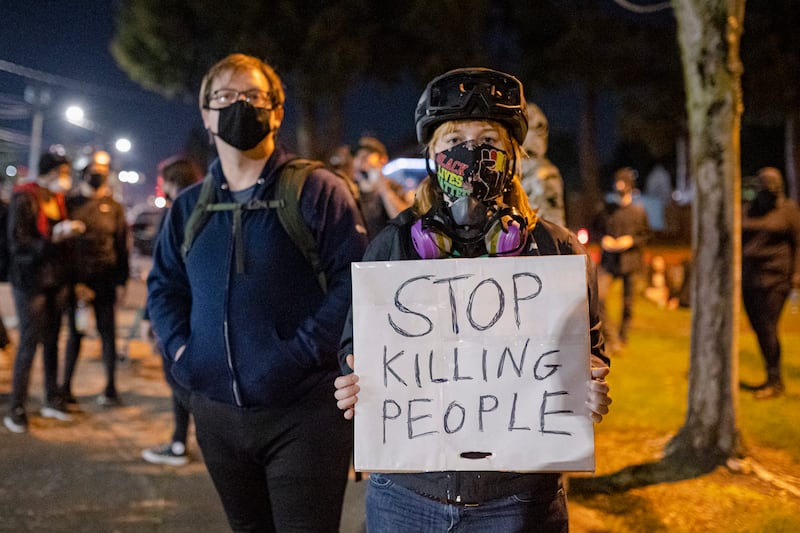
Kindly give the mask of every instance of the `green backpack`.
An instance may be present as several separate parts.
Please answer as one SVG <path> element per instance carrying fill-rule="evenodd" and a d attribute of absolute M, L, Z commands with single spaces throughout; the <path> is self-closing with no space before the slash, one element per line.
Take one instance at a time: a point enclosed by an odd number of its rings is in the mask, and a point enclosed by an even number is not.
<path fill-rule="evenodd" d="M 280 222 L 289 236 L 312 267 L 318 279 L 319 284 L 323 292 L 327 292 L 327 280 L 321 265 L 314 238 L 300 211 L 299 200 L 304 183 L 309 173 L 319 168 L 323 168 L 324 164 L 318 161 L 299 158 L 286 163 L 280 172 L 277 194 L 274 200 L 252 200 L 243 204 L 231 202 L 214 203 L 214 180 L 210 174 L 204 178 L 198 200 L 186 223 L 181 251 L 184 261 L 194 240 L 214 211 L 234 211 L 234 225 L 240 228 L 242 211 L 262 209 L 276 209 Z M 237 242 L 237 271 L 244 272 L 244 259 L 242 253 L 242 242 Z M 357 188 L 348 178 L 337 174 L 348 182 L 348 187 L 352 194 L 357 194 Z M 234 235 L 241 236 L 241 232 L 237 231 Z"/>

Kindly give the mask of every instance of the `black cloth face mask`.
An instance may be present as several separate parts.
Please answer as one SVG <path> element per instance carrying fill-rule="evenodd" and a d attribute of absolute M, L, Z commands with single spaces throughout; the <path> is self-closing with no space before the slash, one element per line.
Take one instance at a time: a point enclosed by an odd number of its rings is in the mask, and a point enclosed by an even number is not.
<path fill-rule="evenodd" d="M 257 108 L 242 99 L 231 105 L 219 110 L 218 131 L 215 135 L 233 147 L 243 151 L 252 149 L 260 143 L 271 131 L 269 120 L 270 110 L 265 108 Z"/>
<path fill-rule="evenodd" d="M 105 182 L 105 175 L 98 173 L 89 174 L 86 180 L 89 185 L 94 189 L 97 189 L 102 186 Z"/>

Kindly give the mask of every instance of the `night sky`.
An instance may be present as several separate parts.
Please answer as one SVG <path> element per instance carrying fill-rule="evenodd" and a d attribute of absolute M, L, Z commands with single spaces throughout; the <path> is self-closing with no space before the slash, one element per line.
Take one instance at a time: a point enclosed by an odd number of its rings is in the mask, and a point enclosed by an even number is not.
<path fill-rule="evenodd" d="M 142 198 L 152 192 L 157 162 L 182 150 L 192 128 L 203 128 L 194 95 L 186 100 L 168 99 L 138 87 L 117 65 L 110 52 L 110 43 L 114 34 L 114 2 L 107 0 L 83 0 L 76 2 L 57 0 L 12 1 L 0 0 L 0 60 L 38 71 L 44 75 L 66 78 L 85 85 L 79 88 L 70 83 L 51 86 L 52 100 L 44 114 L 43 149 L 52 144 L 62 144 L 70 148 L 88 144 L 98 144 L 110 149 L 116 136 L 128 136 L 133 144 L 132 152 L 119 156 L 118 168 L 132 169 L 144 174 L 147 179 L 133 195 Z M 376 83 L 363 83 L 355 88 L 344 109 L 346 130 L 344 142 L 354 145 L 361 134 L 373 134 L 382 139 L 394 155 L 408 155 L 415 152 L 413 110 L 422 87 L 406 82 L 391 87 Z M 577 102 L 565 102 L 573 97 L 562 92 L 558 94 L 537 94 L 532 97 L 544 110 L 551 122 L 551 136 L 560 132 L 577 131 Z M 22 101 L 25 88 L 35 81 L 0 70 L 0 98 Z M 89 131 L 66 122 L 64 115 L 66 106 L 79 104 L 85 109 L 87 118 L 98 125 L 100 132 Z M 294 140 L 294 113 L 291 87 L 287 87 L 286 117 L 280 138 L 291 148 Z M 0 118 L 0 127 L 30 135 L 31 119 L 10 121 Z M 19 164 L 26 164 L 28 149 L 24 148 Z"/>
<path fill-rule="evenodd" d="M 126 74 L 117 67 L 109 48 L 114 31 L 113 3 L 107 0 L 57 1 L 19 1 L 1 0 L 0 59 L 47 74 L 87 84 L 84 89 L 60 85 L 51 86 L 52 100 L 44 113 L 43 150 L 52 144 L 63 144 L 69 148 L 83 144 L 98 144 L 110 149 L 116 136 L 127 136 L 134 143 L 131 152 L 121 156 L 118 166 L 143 172 L 147 178 L 142 188 L 152 189 L 157 162 L 182 149 L 192 127 L 201 127 L 199 113 L 193 103 L 170 100 L 144 90 L 128 79 Z M 0 70 L 0 95 L 21 100 L 26 87 L 35 81 Z M 88 119 L 97 124 L 98 133 L 68 123 L 64 118 L 64 110 L 73 103 L 82 106 Z M 30 119 L 14 121 L 0 121 L 0 127 L 30 134 Z M 26 149 L 21 164 L 27 164 Z"/>

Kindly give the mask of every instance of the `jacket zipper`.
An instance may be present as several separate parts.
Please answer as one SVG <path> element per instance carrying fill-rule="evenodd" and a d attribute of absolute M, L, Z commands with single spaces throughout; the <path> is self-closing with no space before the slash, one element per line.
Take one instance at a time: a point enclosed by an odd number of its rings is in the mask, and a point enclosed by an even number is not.
<path fill-rule="evenodd" d="M 228 301 L 229 291 L 226 297 L 226 302 L 224 314 L 223 326 L 224 342 L 226 354 L 226 359 L 231 377 L 231 387 L 237 407 L 243 407 L 239 386 L 237 381 L 232 358 L 232 353 L 230 345 L 228 314 Z M 235 235 L 236 231 L 235 224 L 232 224 L 232 239 L 231 243 L 235 243 L 236 237 Z M 233 251 L 231 246 L 235 247 L 235 244 L 229 244 L 228 265 L 230 265 L 230 261 Z M 228 268 L 228 290 L 230 287 L 230 266 Z"/>

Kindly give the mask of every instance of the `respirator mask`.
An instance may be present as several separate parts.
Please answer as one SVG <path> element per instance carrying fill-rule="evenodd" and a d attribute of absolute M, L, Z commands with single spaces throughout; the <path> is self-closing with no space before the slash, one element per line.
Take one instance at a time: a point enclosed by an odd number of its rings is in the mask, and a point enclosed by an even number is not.
<path fill-rule="evenodd" d="M 443 201 L 428 212 L 411 227 L 411 235 L 415 248 L 423 260 L 450 256 L 473 257 L 484 255 L 519 255 L 527 241 L 527 220 L 515 210 L 499 201 L 511 176 L 510 159 L 505 151 L 488 144 L 479 144 L 473 141 L 466 141 L 434 155 L 435 170 L 428 169 L 442 193 Z"/>

